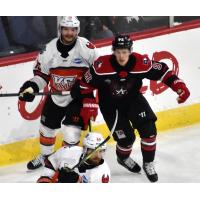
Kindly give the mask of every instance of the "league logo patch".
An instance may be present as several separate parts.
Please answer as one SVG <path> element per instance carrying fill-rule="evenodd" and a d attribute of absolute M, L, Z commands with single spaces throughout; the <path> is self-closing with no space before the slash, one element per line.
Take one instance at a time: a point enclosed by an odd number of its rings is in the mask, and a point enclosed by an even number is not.
<path fill-rule="evenodd" d="M 81 58 L 75 58 L 73 61 L 73 63 L 78 64 L 82 63 L 82 62 Z"/>

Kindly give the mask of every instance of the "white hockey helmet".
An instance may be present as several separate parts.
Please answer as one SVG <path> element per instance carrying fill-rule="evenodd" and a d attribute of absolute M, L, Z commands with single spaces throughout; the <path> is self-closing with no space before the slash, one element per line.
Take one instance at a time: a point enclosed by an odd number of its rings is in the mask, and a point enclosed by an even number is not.
<path fill-rule="evenodd" d="M 88 132 L 83 141 L 83 146 L 84 148 L 95 149 L 98 145 L 104 141 L 104 140 L 103 136 L 99 133 L 95 132 Z M 106 143 L 100 147 L 100 150 L 106 150 Z"/>
<path fill-rule="evenodd" d="M 59 24 L 59 29 L 61 32 L 61 27 L 68 27 L 77 28 L 77 34 L 79 34 L 80 30 L 80 22 L 76 16 L 62 16 L 60 21 Z"/>

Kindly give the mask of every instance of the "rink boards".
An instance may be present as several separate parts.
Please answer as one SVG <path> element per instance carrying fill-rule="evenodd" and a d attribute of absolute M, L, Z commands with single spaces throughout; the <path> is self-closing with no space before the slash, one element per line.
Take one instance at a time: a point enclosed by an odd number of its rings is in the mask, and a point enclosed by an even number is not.
<path fill-rule="evenodd" d="M 200 104 L 195 104 L 188 106 L 179 108 L 166 111 L 160 112 L 157 113 L 158 120 L 157 122 L 158 134 L 164 133 L 163 131 L 171 129 L 172 134 L 174 128 L 183 127 L 190 125 L 195 124 L 200 122 L 200 115 L 199 117 L 200 109 Z M 16 164 L 14 163 L 25 161 L 33 158 L 33 156 L 38 154 L 39 152 L 39 138 L 31 138 L 33 139 L 28 139 L 21 141 L 3 145 L 0 146 L 0 160 L 1 166 L 7 165 L 10 164 Z M 93 128 L 94 131 L 98 131 L 102 133 L 104 137 L 104 138 L 109 134 L 109 130 L 105 124 L 100 124 L 102 125 L 95 125 Z M 56 149 L 60 147 L 61 145 L 62 138 L 62 134 L 58 133 L 57 136 L 56 145 Z M 113 143 L 114 142 L 113 137 L 109 142 L 109 143 Z M 85 135 L 84 131 L 81 136 Z"/>

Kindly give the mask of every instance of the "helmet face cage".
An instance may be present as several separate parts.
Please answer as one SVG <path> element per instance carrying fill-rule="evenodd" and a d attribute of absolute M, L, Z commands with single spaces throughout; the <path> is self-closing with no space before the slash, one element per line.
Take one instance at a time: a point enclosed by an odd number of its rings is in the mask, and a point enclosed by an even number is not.
<path fill-rule="evenodd" d="M 94 150 L 98 145 L 104 141 L 104 139 L 100 133 L 97 133 L 91 132 L 89 133 L 85 136 L 85 137 L 83 141 L 84 153 L 86 153 L 88 149 Z M 106 144 L 102 145 L 99 149 L 100 151 L 104 150 L 105 152 L 106 148 Z"/>
<path fill-rule="evenodd" d="M 80 22 L 77 17 L 73 16 L 65 16 L 61 17 L 61 19 L 59 23 L 59 31 L 61 35 L 61 28 L 64 27 L 77 28 L 77 35 L 79 34 L 80 30 Z"/>
<path fill-rule="evenodd" d="M 132 51 L 132 47 L 133 43 L 129 36 L 130 35 L 120 35 L 116 36 L 114 40 L 112 42 L 112 50 L 115 51 L 117 49 L 127 49 L 131 51 Z"/>

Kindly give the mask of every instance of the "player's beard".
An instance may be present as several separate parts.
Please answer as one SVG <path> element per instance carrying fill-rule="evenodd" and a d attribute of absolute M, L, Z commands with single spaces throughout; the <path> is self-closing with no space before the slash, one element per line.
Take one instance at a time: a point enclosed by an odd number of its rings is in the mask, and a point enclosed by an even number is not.
<path fill-rule="evenodd" d="M 77 36 L 71 35 L 63 35 L 61 36 L 61 40 L 65 45 L 69 45 L 74 42 Z"/>
<path fill-rule="evenodd" d="M 103 158 L 96 158 L 92 159 L 88 159 L 87 162 L 88 164 L 97 165 L 99 164 L 102 159 Z"/>

